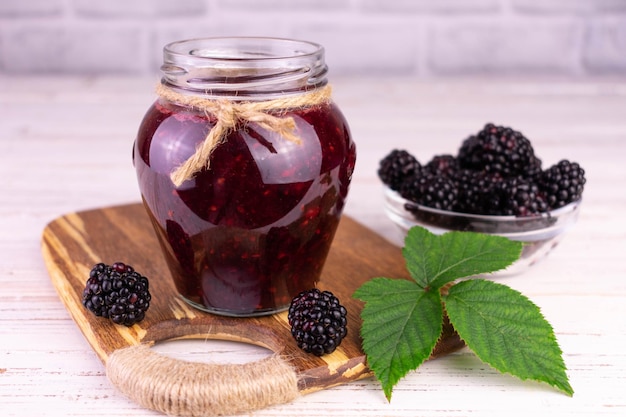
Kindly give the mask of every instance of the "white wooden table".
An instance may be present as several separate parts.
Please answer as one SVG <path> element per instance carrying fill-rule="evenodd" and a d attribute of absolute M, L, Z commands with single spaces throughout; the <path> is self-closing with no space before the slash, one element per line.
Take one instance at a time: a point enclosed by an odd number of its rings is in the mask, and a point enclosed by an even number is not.
<path fill-rule="evenodd" d="M 524 274 L 502 281 L 534 300 L 555 329 L 575 392 L 572 399 L 542 384 L 521 381 L 493 371 L 467 350 L 427 363 L 397 384 L 391 404 L 386 400 L 376 380 L 367 379 L 302 397 L 295 402 L 255 412 L 254 416 L 493 416 L 524 415 L 577 416 L 622 415 L 626 414 L 626 130 L 626 79 L 605 81 L 525 80 L 446 80 L 423 82 L 405 79 L 333 79 L 335 99 L 348 118 L 358 147 L 358 161 L 346 213 L 393 241 L 397 232 L 382 211 L 381 185 L 375 173 L 380 159 L 393 148 L 407 148 L 423 161 L 438 153 L 455 152 L 463 139 L 490 121 L 519 129 L 531 139 L 545 166 L 566 158 L 578 161 L 586 169 L 588 180 L 578 224 L 546 260 Z M 130 152 L 139 121 L 152 100 L 156 78 L 0 78 L 0 413 L 4 416 L 156 416 L 125 398 L 107 381 L 103 367 L 67 313 L 52 286 L 40 254 L 40 235 L 46 223 L 68 212 L 140 201 Z M 180 358 L 238 362 L 254 360 L 269 354 L 263 349 L 229 342 L 199 341 L 163 345 L 158 348 Z"/>

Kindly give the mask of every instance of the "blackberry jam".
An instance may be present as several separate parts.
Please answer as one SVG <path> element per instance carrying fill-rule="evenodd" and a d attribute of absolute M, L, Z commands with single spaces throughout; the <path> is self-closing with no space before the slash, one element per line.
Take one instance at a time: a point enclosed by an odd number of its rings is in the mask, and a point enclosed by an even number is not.
<path fill-rule="evenodd" d="M 140 126 L 132 154 L 144 205 L 152 222 L 177 290 L 188 303 L 203 310 L 223 315 L 244 316 L 270 314 L 287 308 L 292 298 L 302 291 L 313 288 L 319 279 L 345 203 L 356 157 L 348 126 L 338 107 L 329 99 L 317 99 L 315 94 L 328 88 L 323 50 L 319 45 L 291 40 L 252 38 L 214 38 L 178 42 L 165 46 L 162 85 L 168 90 L 149 108 Z M 262 104 L 264 114 L 280 119 L 291 119 L 294 134 L 298 140 L 290 140 L 255 116 L 240 116 L 231 127 L 222 128 L 224 114 L 203 107 L 207 101 L 210 109 L 217 102 L 221 107 Z M 205 145 L 209 134 L 218 130 L 223 131 L 204 164 L 177 183 L 171 175 Z"/>

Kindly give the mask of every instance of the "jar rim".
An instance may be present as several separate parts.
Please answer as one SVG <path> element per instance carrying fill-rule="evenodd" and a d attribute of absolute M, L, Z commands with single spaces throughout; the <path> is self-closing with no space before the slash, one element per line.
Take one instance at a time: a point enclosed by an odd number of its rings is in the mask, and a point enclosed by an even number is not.
<path fill-rule="evenodd" d="M 162 83 L 194 94 L 206 94 L 209 90 L 212 95 L 241 97 L 255 97 L 299 93 L 327 85 L 326 74 L 328 70 L 324 57 L 325 51 L 323 46 L 313 42 L 284 38 L 260 37 L 212 37 L 208 38 L 196 38 L 171 42 L 163 47 Z"/>
<path fill-rule="evenodd" d="M 232 61 L 242 60 L 247 61 L 261 61 L 287 59 L 298 57 L 314 56 L 325 51 L 320 44 L 308 41 L 294 39 L 273 37 L 208 37 L 206 38 L 197 38 L 175 41 L 165 45 L 163 53 L 175 57 L 194 57 L 199 60 Z M 289 47 L 291 53 L 281 52 L 277 47 Z"/>

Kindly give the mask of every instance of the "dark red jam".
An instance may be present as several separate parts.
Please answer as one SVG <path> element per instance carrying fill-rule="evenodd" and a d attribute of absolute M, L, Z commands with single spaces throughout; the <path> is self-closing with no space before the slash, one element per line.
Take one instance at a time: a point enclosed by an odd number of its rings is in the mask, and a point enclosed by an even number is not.
<path fill-rule="evenodd" d="M 356 158 L 355 150 L 345 118 L 334 104 L 316 106 L 287 114 L 295 119 L 302 144 L 291 142 L 273 132 L 265 131 L 252 123 L 231 132 L 212 154 L 209 169 L 204 169 L 176 189 L 169 176 L 171 172 L 194 153 L 215 121 L 202 114 L 164 102 L 156 102 L 148 111 L 140 126 L 133 154 L 143 200 L 154 226 L 178 291 L 192 305 L 211 312 L 239 316 L 265 314 L 285 309 L 295 295 L 314 286 L 319 279 L 343 209 Z"/>

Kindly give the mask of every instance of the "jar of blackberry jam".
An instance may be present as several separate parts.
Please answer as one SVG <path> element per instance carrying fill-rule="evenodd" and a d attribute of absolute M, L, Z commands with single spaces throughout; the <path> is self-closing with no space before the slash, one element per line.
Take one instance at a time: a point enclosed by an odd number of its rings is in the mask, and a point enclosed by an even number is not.
<path fill-rule="evenodd" d="M 331 99 L 323 48 L 317 44 L 295 40 L 264 38 L 210 38 L 175 42 L 165 46 L 161 81 L 157 87 L 158 99 L 148 110 L 139 128 L 133 151 L 133 160 L 144 205 L 152 222 L 178 292 L 189 304 L 208 312 L 233 316 L 251 316 L 269 314 L 286 309 L 294 295 L 315 286 L 319 279 L 344 206 L 356 159 L 355 147 L 345 118 Z"/>

